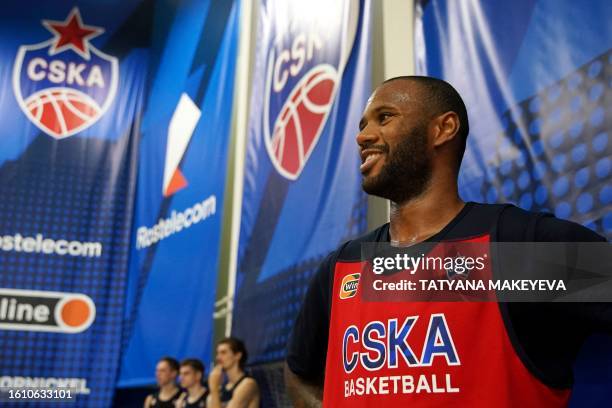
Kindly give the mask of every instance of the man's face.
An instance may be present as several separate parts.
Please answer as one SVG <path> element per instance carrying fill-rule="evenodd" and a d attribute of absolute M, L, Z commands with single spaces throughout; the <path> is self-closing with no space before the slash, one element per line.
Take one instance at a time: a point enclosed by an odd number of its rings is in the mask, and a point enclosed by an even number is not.
<path fill-rule="evenodd" d="M 234 353 L 231 348 L 228 344 L 222 343 L 217 346 L 216 353 L 216 360 L 217 364 L 221 365 L 222 369 L 226 371 L 234 366 L 238 364 L 241 357 L 241 353 Z"/>
<path fill-rule="evenodd" d="M 180 384 L 182 388 L 189 388 L 199 383 L 201 379 L 202 374 L 198 371 L 194 370 L 191 366 L 186 365 L 180 367 Z"/>
<path fill-rule="evenodd" d="M 175 382 L 177 374 L 176 370 L 172 370 L 168 363 L 165 361 L 160 361 L 156 366 L 156 370 L 155 374 L 157 383 L 160 387 Z"/>
<path fill-rule="evenodd" d="M 398 80 L 381 85 L 373 94 L 369 100 L 360 123 L 360 131 L 357 137 L 362 163 L 360 170 L 363 176 L 362 187 L 366 193 L 386 198 L 396 203 L 402 203 L 418 196 L 426 189 L 431 176 L 432 159 L 428 143 L 426 110 L 423 103 L 419 101 L 419 90 L 417 85 L 410 81 Z"/>

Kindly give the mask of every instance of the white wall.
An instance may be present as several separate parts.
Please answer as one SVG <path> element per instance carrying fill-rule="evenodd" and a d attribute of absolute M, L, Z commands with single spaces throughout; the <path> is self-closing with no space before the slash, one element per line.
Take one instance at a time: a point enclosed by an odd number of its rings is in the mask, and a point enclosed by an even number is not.
<path fill-rule="evenodd" d="M 374 88 L 386 79 L 398 76 L 414 74 L 413 39 L 413 20 L 414 0 L 372 0 L 373 14 L 372 53 L 372 87 Z M 369 196 L 368 201 L 368 229 L 371 230 L 388 221 L 389 217 L 389 204 L 387 200 Z"/>

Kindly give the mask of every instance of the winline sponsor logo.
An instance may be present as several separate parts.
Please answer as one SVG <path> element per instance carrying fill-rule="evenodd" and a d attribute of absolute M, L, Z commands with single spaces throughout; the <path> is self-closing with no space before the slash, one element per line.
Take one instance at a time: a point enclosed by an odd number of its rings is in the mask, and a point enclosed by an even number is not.
<path fill-rule="evenodd" d="M 83 294 L 77 293 L 38 291 L 0 288 L 0 329 L 9 330 L 37 331 L 50 332 L 77 333 L 84 331 L 94 322 L 96 310 L 94 303 L 91 298 Z"/>
<path fill-rule="evenodd" d="M 355 296 L 356 295 L 359 283 L 360 273 L 354 273 L 345 276 L 342 281 L 340 291 L 340 299 L 347 299 Z"/>
<path fill-rule="evenodd" d="M 136 249 L 143 249 L 148 247 L 182 230 L 190 227 L 205 220 L 216 213 L 216 197 L 213 194 L 201 202 L 199 202 L 181 212 L 173 211 L 168 218 L 159 220 L 157 224 L 150 228 L 145 226 L 139 227 L 137 231 L 137 236 Z"/>

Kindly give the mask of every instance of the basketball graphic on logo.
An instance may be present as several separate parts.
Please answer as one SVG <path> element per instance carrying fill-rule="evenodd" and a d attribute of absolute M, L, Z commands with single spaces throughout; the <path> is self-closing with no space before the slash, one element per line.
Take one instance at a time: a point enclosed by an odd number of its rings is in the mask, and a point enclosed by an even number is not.
<path fill-rule="evenodd" d="M 77 90 L 66 88 L 60 88 L 51 90 L 46 89 L 29 96 L 24 103 L 30 113 L 41 126 L 45 128 L 47 132 L 58 135 L 59 138 L 68 136 L 77 129 L 96 119 L 100 113 L 101 109 L 95 101 L 84 93 Z"/>
<path fill-rule="evenodd" d="M 269 43 L 266 58 L 265 82 L 263 86 L 263 108 L 261 112 L 263 139 L 270 160 L 277 173 L 291 181 L 297 180 L 312 156 L 315 148 L 322 137 L 328 138 L 335 127 L 329 127 L 330 132 L 325 131 L 326 125 L 341 87 L 342 78 L 354 45 L 360 13 L 358 0 L 349 0 L 340 2 L 329 2 L 328 11 L 333 18 L 322 19 L 320 13 L 308 7 L 298 10 L 284 10 L 274 17 L 286 23 L 265 33 Z M 322 149 L 328 151 L 332 143 Z"/>
<path fill-rule="evenodd" d="M 273 155 L 282 168 L 290 175 L 295 176 L 303 166 L 314 146 L 316 139 L 325 123 L 325 117 L 329 110 L 337 79 L 336 70 L 328 65 L 319 65 L 307 73 L 295 87 L 286 101 L 274 125 L 270 146 Z"/>

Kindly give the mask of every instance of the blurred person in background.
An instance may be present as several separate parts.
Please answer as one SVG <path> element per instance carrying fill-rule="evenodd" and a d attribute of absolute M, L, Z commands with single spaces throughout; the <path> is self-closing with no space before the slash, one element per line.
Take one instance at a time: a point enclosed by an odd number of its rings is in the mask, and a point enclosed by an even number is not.
<path fill-rule="evenodd" d="M 180 384 L 184 391 L 183 391 L 175 404 L 175 408 L 202 408 L 206 407 L 206 399 L 208 395 L 208 391 L 207 387 L 203 385 L 203 380 L 205 372 L 204 364 L 199 360 L 194 358 L 190 358 L 182 361 L 180 365 L 179 375 L 180 379 Z"/>
<path fill-rule="evenodd" d="M 244 370 L 248 355 L 246 348 L 243 342 L 236 338 L 229 337 L 222 340 L 217 344 L 216 353 L 216 364 L 209 376 L 208 382 L 210 389 L 210 394 L 208 398 L 208 408 L 255 408 L 259 407 L 260 401 L 260 394 L 258 385 L 254 378 L 247 374 Z M 224 373 L 227 381 L 223 382 Z"/>
<path fill-rule="evenodd" d="M 158 387 L 160 388 L 155 392 L 147 396 L 144 403 L 144 408 L 175 408 L 175 402 L 179 397 L 181 391 L 177 385 L 176 381 L 179 371 L 179 364 L 177 360 L 171 357 L 163 357 L 157 362 L 155 374 Z"/>

